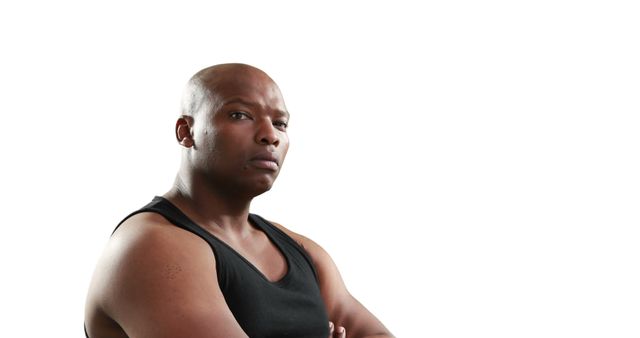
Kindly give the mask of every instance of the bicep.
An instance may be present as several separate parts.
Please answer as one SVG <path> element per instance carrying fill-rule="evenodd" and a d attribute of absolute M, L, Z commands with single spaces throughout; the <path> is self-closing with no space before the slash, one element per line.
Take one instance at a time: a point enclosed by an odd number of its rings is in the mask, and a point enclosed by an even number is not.
<path fill-rule="evenodd" d="M 210 247 L 194 235 L 177 228 L 161 228 L 142 233 L 140 229 L 133 230 L 121 229 L 113 235 L 114 247 L 110 254 L 113 256 L 108 291 L 105 300 L 105 310 L 131 337 L 200 337 L 204 338 L 227 337 L 247 337 L 244 333 L 230 311 L 218 286 L 215 267 L 215 259 Z"/>

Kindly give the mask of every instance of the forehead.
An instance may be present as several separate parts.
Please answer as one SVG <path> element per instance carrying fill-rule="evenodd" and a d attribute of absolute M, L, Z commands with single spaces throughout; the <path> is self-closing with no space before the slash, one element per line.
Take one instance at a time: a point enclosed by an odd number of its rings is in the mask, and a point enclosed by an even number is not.
<path fill-rule="evenodd" d="M 234 70 L 232 69 L 218 73 L 202 82 L 209 92 L 214 107 L 219 108 L 225 105 L 232 104 L 239 104 L 257 106 L 265 109 L 286 112 L 286 107 L 281 93 L 277 85 L 274 81 L 261 71 L 250 69 L 246 69 Z"/>

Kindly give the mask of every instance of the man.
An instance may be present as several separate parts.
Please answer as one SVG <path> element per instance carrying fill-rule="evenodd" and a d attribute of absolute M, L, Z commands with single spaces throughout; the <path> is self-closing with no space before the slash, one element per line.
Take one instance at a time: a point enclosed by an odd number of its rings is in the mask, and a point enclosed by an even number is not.
<path fill-rule="evenodd" d="M 85 331 L 90 338 L 123 337 L 142 338 L 311 337 L 391 337 L 389 331 L 368 310 L 349 294 L 331 257 L 316 243 L 279 225 L 249 213 L 251 200 L 270 189 L 278 175 L 288 149 L 287 127 L 289 116 L 279 89 L 273 80 L 261 70 L 242 64 L 223 64 L 200 70 L 188 83 L 183 102 L 183 111 L 176 124 L 175 135 L 182 149 L 181 165 L 173 187 L 162 197 L 157 197 L 145 207 L 130 215 L 116 228 L 99 262 L 88 293 L 85 314 Z"/>

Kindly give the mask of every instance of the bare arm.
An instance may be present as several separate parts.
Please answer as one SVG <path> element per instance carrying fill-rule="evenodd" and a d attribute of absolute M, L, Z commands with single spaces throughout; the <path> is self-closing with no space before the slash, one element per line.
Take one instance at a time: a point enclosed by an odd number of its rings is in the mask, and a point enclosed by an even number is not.
<path fill-rule="evenodd" d="M 350 338 L 366 337 L 375 338 L 394 337 L 383 324 L 356 299 L 349 293 L 338 269 L 334 262 L 327 252 L 320 246 L 311 240 L 301 235 L 295 233 L 275 223 L 274 223 L 303 246 L 311 257 L 318 272 L 321 292 L 330 318 L 336 328 L 343 327 L 346 329 L 346 336 Z"/>
<path fill-rule="evenodd" d="M 211 338 L 236 337 L 247 337 L 231 313 L 219 288 L 216 273 L 215 259 L 210 247 L 197 236 L 169 224 L 160 216 L 153 214 L 139 214 L 127 221 L 112 237 L 94 279 L 90 292 L 103 312 L 114 321 L 131 337 L 151 338 L 174 337 Z"/>

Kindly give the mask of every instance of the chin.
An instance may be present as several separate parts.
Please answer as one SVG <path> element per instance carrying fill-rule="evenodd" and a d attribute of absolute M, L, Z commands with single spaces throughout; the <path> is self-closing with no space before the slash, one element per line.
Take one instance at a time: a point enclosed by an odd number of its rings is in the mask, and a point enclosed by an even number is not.
<path fill-rule="evenodd" d="M 274 178 L 262 178 L 262 179 L 252 182 L 251 186 L 246 189 L 251 192 L 251 195 L 256 196 L 263 194 L 268 191 L 272 188 L 274 182 Z"/>

